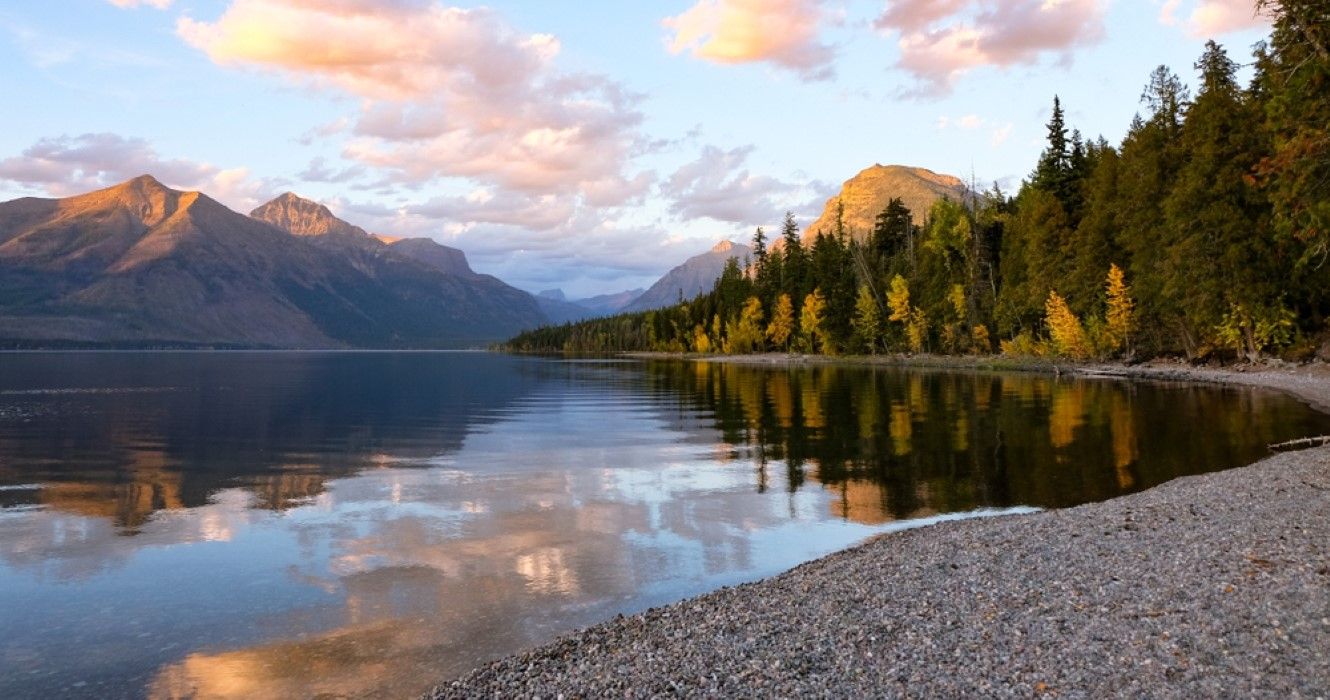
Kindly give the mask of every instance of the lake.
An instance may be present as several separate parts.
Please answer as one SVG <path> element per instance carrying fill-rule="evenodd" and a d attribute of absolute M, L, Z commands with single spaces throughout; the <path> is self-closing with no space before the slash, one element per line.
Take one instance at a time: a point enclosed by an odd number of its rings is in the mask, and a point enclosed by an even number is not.
<path fill-rule="evenodd" d="M 880 533 L 948 517 L 1077 505 L 1144 489 L 1176 477 L 1248 464 L 1267 454 L 1266 443 L 1330 432 L 1330 418 L 1285 395 L 1258 390 L 1031 375 L 820 366 L 788 369 L 699 362 L 546 359 L 478 353 L 0 353 L 0 697 L 409 697 L 489 659 L 522 650 L 577 627 L 781 571 Z"/>

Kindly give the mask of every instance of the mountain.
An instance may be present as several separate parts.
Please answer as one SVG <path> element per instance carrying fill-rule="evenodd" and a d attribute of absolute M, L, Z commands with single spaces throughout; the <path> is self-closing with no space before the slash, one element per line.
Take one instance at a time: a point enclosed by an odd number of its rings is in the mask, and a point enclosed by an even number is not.
<path fill-rule="evenodd" d="M 545 290 L 538 293 L 536 299 L 542 311 L 556 324 L 614 315 L 620 312 L 630 303 L 643 294 L 644 289 L 637 289 L 574 300 L 568 300 L 566 294 L 560 289 Z"/>
<path fill-rule="evenodd" d="M 251 217 L 264 221 L 328 249 L 335 250 L 373 278 L 392 284 L 400 282 L 402 273 L 412 269 L 418 273 L 422 269 L 445 287 L 440 298 L 432 301 L 407 287 L 401 290 L 412 303 L 427 305 L 426 317 L 446 311 L 452 315 L 444 324 L 455 324 L 459 340 L 474 342 L 505 337 L 513 331 L 542 325 L 549 320 L 532 297 L 492 276 L 475 273 L 461 250 L 445 246 L 427 238 L 396 238 L 373 235 L 336 217 L 324 205 L 287 193 L 251 212 Z"/>
<path fill-rule="evenodd" d="M 645 289 L 637 288 L 637 289 L 574 300 L 573 303 L 592 311 L 595 316 L 607 316 L 617 314 L 644 293 Z"/>
<path fill-rule="evenodd" d="M 564 299 L 559 299 L 548 296 L 543 292 L 535 296 L 535 300 L 543 313 L 556 325 L 591 318 L 596 315 L 589 309 Z"/>
<path fill-rule="evenodd" d="M 269 223 L 291 234 L 321 245 L 350 245 L 375 250 L 382 248 L 385 242 L 371 235 L 364 230 L 338 218 L 326 206 L 287 192 L 253 210 L 250 217 Z"/>
<path fill-rule="evenodd" d="M 387 247 L 392 252 L 423 263 L 443 273 L 470 278 L 498 279 L 485 275 L 479 275 L 471 269 L 463 251 L 440 244 L 428 238 L 403 238 L 393 240 Z"/>
<path fill-rule="evenodd" d="M 872 230 L 877 216 L 885 210 L 891 198 L 900 198 L 911 211 L 916 223 L 922 223 L 935 202 L 945 197 L 961 202 L 968 190 L 960 179 L 953 176 L 939 174 L 923 168 L 894 165 L 875 165 L 862 171 L 844 183 L 839 194 L 828 200 L 822 213 L 815 222 L 804 229 L 803 240 L 808 243 L 819 230 L 831 234 L 835 230 L 838 202 L 844 204 L 844 224 L 851 236 L 858 238 L 867 237 Z"/>
<path fill-rule="evenodd" d="M 444 272 L 399 253 L 309 201 L 286 195 L 257 210 L 266 220 L 237 214 L 204 194 L 171 190 L 148 175 L 103 190 L 64 199 L 25 198 L 0 204 L 0 344 L 11 346 L 209 346 L 306 348 L 321 347 L 436 347 L 472 345 L 545 322 L 531 296 L 491 279 L 482 285 L 469 278 Z"/>
<path fill-rule="evenodd" d="M 722 273 L 727 261 L 732 258 L 738 258 L 741 262 L 752 253 L 749 247 L 729 241 L 721 241 L 708 252 L 691 258 L 668 272 L 640 296 L 622 308 L 623 312 L 645 311 L 675 305 L 680 299 L 689 300 L 700 294 L 711 291 Z"/>

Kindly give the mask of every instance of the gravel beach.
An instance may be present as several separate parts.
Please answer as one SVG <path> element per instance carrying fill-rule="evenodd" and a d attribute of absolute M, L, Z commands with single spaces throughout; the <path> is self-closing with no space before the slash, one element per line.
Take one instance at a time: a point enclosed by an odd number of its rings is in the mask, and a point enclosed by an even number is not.
<path fill-rule="evenodd" d="M 1028 515 L 954 522 L 883 536 L 760 582 L 727 589 L 588 628 L 526 653 L 501 660 L 435 688 L 427 697 L 652 697 L 656 696 L 821 697 L 1330 697 L 1330 447 L 1276 455 L 1249 467 L 1174 481 L 1148 491 L 1101 503 Z M 1120 367 L 1086 368 L 1086 372 L 1261 385 L 1286 390 L 1320 406 L 1330 406 L 1330 372 L 1282 368 L 1256 372 Z"/>

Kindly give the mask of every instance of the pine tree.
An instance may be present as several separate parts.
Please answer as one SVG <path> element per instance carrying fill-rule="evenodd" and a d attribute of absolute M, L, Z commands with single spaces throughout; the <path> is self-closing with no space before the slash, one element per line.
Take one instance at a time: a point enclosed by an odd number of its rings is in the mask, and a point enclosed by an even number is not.
<path fill-rule="evenodd" d="M 807 255 L 803 248 L 798 227 L 791 212 L 786 212 L 782 230 L 782 263 L 780 289 L 794 298 L 801 298 L 809 290 Z"/>
<path fill-rule="evenodd" d="M 900 198 L 892 197 L 887 206 L 876 218 L 870 244 L 871 249 L 882 258 L 888 258 L 911 245 L 913 236 L 913 224 L 912 213 Z"/>
<path fill-rule="evenodd" d="M 1169 235 L 1162 250 L 1155 251 L 1154 272 L 1163 278 L 1161 301 L 1173 312 L 1177 338 L 1190 355 L 1212 337 L 1227 310 L 1236 304 L 1252 310 L 1279 310 L 1282 291 L 1274 268 L 1273 240 L 1266 234 L 1269 208 L 1262 194 L 1249 184 L 1248 176 L 1261 156 L 1261 146 L 1256 119 L 1236 79 L 1237 66 L 1217 43 L 1210 41 L 1196 66 L 1201 73 L 1201 87 L 1181 129 L 1184 161 L 1162 206 Z"/>
<path fill-rule="evenodd" d="M 1031 178 L 1031 185 L 1055 195 L 1065 205 L 1072 196 L 1072 155 L 1065 118 L 1059 97 L 1055 96 L 1052 114 L 1047 125 L 1048 135 L 1047 139 L 1048 143 Z"/>
<path fill-rule="evenodd" d="M 1142 334 L 1149 350 L 1159 350 L 1177 346 L 1168 339 L 1168 330 L 1177 327 L 1177 310 L 1165 302 L 1163 288 L 1166 278 L 1157 271 L 1157 262 L 1175 238 L 1166 225 L 1162 202 L 1174 183 L 1183 158 L 1181 138 L 1182 118 L 1189 100 L 1187 87 L 1167 67 L 1161 66 L 1154 71 L 1142 99 L 1150 110 L 1149 119 L 1135 118 L 1121 146 L 1115 217 L 1120 245 L 1124 249 L 1140 309 Z"/>
<path fill-rule="evenodd" d="M 1085 198 L 1083 214 L 1073 233 L 1068 266 L 1057 286 L 1064 291 L 1069 307 L 1084 317 L 1100 313 L 1103 270 L 1115 260 L 1123 260 L 1124 254 L 1118 242 L 1119 231 L 1117 202 L 1120 159 L 1115 149 L 1102 140 L 1090 148 L 1090 158 L 1094 163 L 1093 169 L 1084 183 Z"/>
<path fill-rule="evenodd" d="M 752 242 L 752 246 L 753 260 L 754 264 L 760 267 L 765 262 L 767 254 L 766 237 L 763 227 L 757 226 Z"/>
<path fill-rule="evenodd" d="M 1272 17 L 1274 27 L 1268 48 L 1258 51 L 1256 89 L 1260 91 L 1260 108 L 1266 130 L 1271 138 L 1270 151 L 1256 169 L 1260 182 L 1271 202 L 1274 227 L 1294 266 L 1288 282 L 1300 293 L 1299 313 L 1318 331 L 1330 312 L 1330 282 L 1324 268 L 1330 257 L 1330 20 L 1323 0 L 1259 0 L 1260 8 Z"/>

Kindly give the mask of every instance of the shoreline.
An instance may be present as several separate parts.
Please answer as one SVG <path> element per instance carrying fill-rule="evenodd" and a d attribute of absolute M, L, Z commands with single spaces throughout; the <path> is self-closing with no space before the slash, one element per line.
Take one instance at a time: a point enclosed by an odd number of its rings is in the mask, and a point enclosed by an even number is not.
<path fill-rule="evenodd" d="M 1146 491 L 1098 503 L 1025 515 L 952 522 L 874 538 L 764 580 L 720 590 L 573 632 L 540 647 L 490 663 L 435 688 L 425 697 L 655 695 L 1008 696 L 1191 696 L 1330 697 L 1330 446 L 1278 454 L 1245 467 L 1172 481 Z M 1182 364 L 993 366 L 978 358 L 944 358 L 816 358 L 776 355 L 695 358 L 747 364 L 844 364 L 1062 373 L 1089 378 L 1183 381 L 1262 387 L 1288 393 L 1324 411 L 1330 407 L 1330 369 L 1323 365 L 1197 368 Z"/>
<path fill-rule="evenodd" d="M 966 356 L 930 355 L 827 356 L 772 353 L 737 355 L 704 355 L 657 352 L 628 352 L 618 356 L 647 360 L 693 361 L 775 367 L 841 366 L 993 372 L 1023 372 L 1092 378 L 1167 381 L 1246 386 L 1284 392 L 1326 413 L 1330 413 L 1330 364 L 1317 361 L 1300 365 L 1276 360 L 1261 364 L 1236 364 L 1217 367 L 1196 367 L 1180 361 L 1157 360 L 1131 365 L 1116 363 L 1083 363 L 1035 358 L 1012 358 L 999 355 Z"/>

